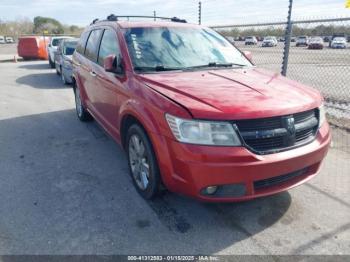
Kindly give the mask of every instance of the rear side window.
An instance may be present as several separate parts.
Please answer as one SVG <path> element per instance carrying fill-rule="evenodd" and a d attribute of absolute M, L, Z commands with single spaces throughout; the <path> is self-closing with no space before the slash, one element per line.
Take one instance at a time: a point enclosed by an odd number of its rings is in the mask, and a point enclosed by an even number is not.
<path fill-rule="evenodd" d="M 85 48 L 88 36 L 89 36 L 90 31 L 87 31 L 83 33 L 82 34 L 80 38 L 77 46 L 76 51 L 81 54 L 84 54 L 85 50 Z"/>
<path fill-rule="evenodd" d="M 90 34 L 89 38 L 88 39 L 85 51 L 85 57 L 94 62 L 98 61 L 97 60 L 97 55 L 99 43 L 99 41 L 102 30 L 93 30 Z"/>
<path fill-rule="evenodd" d="M 107 57 L 109 55 L 114 55 L 118 56 L 120 52 L 116 34 L 113 30 L 106 29 L 104 32 L 101 42 L 98 58 L 98 64 L 102 66 L 103 66 L 105 57 Z"/>

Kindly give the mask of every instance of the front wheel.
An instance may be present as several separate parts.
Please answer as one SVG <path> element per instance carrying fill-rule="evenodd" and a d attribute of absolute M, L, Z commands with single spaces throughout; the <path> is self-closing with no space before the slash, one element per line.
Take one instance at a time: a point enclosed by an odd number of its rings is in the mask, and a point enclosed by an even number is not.
<path fill-rule="evenodd" d="M 151 143 L 147 135 L 142 127 L 137 124 L 133 124 L 129 129 L 127 135 L 127 140 L 126 147 L 128 159 L 129 169 L 131 175 L 133 180 L 134 185 L 141 196 L 146 199 L 151 199 L 155 197 L 159 192 L 161 183 L 160 177 L 160 173 L 156 157 Z"/>

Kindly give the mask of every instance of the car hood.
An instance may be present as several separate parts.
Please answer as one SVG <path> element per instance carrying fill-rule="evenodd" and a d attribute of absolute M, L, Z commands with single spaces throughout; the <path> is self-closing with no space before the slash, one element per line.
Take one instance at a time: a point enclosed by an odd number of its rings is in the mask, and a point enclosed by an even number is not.
<path fill-rule="evenodd" d="M 191 113 L 193 117 L 203 119 L 219 119 L 223 120 L 234 119 L 246 119 L 268 117 L 291 114 L 304 111 L 318 107 L 322 103 L 322 99 L 318 91 L 307 87 L 284 77 L 279 74 L 256 68 L 250 68 L 248 69 L 233 69 L 187 72 L 165 72 L 154 74 L 143 74 L 138 76 L 146 85 L 186 108 Z"/>
<path fill-rule="evenodd" d="M 65 59 L 71 61 L 72 61 L 73 56 L 71 55 L 65 55 Z"/>

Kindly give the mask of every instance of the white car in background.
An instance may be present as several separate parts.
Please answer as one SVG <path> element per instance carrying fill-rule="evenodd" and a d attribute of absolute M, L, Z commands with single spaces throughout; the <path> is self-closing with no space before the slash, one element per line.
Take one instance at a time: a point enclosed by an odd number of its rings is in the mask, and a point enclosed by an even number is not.
<path fill-rule="evenodd" d="M 55 52 L 56 52 L 61 40 L 67 39 L 71 39 L 73 37 L 65 36 L 53 36 L 55 37 L 51 37 L 50 41 L 48 44 L 48 56 L 49 64 L 51 68 L 55 68 Z"/>
<path fill-rule="evenodd" d="M 272 47 L 277 46 L 278 42 L 276 37 L 272 36 L 268 36 L 266 37 L 265 37 L 262 43 L 262 47 Z"/>
<path fill-rule="evenodd" d="M 249 36 L 245 38 L 245 45 L 257 45 L 258 41 L 256 37 L 254 36 Z"/>
<path fill-rule="evenodd" d="M 5 40 L 4 36 L 0 36 L 0 44 L 5 44 Z"/>
<path fill-rule="evenodd" d="M 305 46 L 307 47 L 309 42 L 309 40 L 308 36 L 300 36 L 298 37 L 297 38 L 296 43 L 296 47 Z"/>
<path fill-rule="evenodd" d="M 347 43 L 346 38 L 344 37 L 336 37 L 332 40 L 331 44 L 331 48 L 338 49 L 336 48 L 345 49 L 347 45 Z"/>
<path fill-rule="evenodd" d="M 14 39 L 11 37 L 5 37 L 6 44 L 7 43 L 14 43 Z"/>

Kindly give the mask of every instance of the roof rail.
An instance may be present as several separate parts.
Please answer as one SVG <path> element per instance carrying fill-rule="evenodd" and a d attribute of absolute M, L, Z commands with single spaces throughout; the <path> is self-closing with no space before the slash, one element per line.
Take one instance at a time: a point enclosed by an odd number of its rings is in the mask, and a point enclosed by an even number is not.
<path fill-rule="evenodd" d="M 90 25 L 94 24 L 98 21 L 100 20 L 97 18 L 95 19 L 94 19 Z"/>
<path fill-rule="evenodd" d="M 186 23 L 188 22 L 184 19 L 182 19 L 175 17 L 170 18 L 170 17 L 151 16 L 145 16 L 125 15 L 121 16 L 112 14 L 108 16 L 107 15 L 107 19 L 102 21 L 118 21 L 120 17 L 121 18 L 125 18 L 128 20 L 131 18 L 140 18 L 155 19 L 168 20 L 172 22 Z M 98 21 L 101 21 L 95 18 L 92 23 L 93 24 L 94 24 Z"/>

